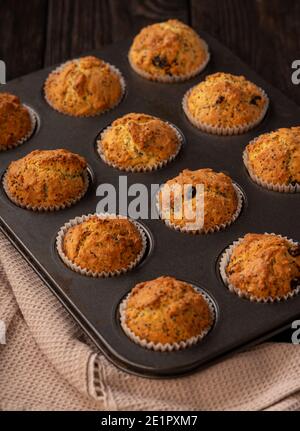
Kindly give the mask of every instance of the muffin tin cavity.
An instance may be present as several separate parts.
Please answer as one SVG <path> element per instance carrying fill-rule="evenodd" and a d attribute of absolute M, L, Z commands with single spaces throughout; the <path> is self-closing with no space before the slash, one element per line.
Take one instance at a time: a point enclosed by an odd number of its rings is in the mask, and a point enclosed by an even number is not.
<path fill-rule="evenodd" d="M 122 167 L 118 164 L 114 163 L 106 158 L 104 152 L 101 147 L 101 141 L 105 134 L 105 132 L 112 128 L 112 122 L 100 131 L 97 135 L 94 142 L 94 149 L 96 153 L 98 159 L 100 158 L 101 162 L 112 168 L 119 169 L 120 173 L 125 172 L 133 173 L 146 172 L 144 173 L 158 170 L 175 161 L 175 160 L 179 155 L 182 150 L 182 148 L 186 143 L 185 137 L 182 131 L 174 124 L 161 118 L 157 118 L 164 122 L 172 128 L 176 135 L 178 141 L 178 145 L 175 151 L 167 158 L 155 164 L 148 166 L 141 166 L 133 167 L 135 166 Z M 148 114 L 142 113 L 140 115 L 146 115 Z M 115 118 L 114 121 L 118 119 L 119 118 Z"/>
<path fill-rule="evenodd" d="M 27 138 L 26 141 L 27 141 L 33 138 L 39 131 L 41 124 L 41 120 L 40 116 L 36 110 L 33 107 L 26 104 L 23 105 L 29 110 L 29 111 L 32 123 L 32 130 L 30 134 Z"/>
<path fill-rule="evenodd" d="M 70 220 L 61 227 L 56 237 L 56 248 L 62 262 L 73 271 L 83 275 L 95 278 L 105 278 L 122 275 L 132 270 L 145 260 L 152 250 L 152 241 L 150 244 L 150 235 L 146 228 L 136 221 L 121 215 L 107 214 L 94 214 L 84 215 Z M 138 236 L 141 246 L 132 259 L 125 264 L 115 268 L 111 268 L 94 269 L 90 264 L 91 255 L 101 260 L 101 256 L 105 259 L 108 253 L 112 253 L 112 258 L 117 251 L 117 247 L 121 247 L 119 253 L 126 253 L 126 249 L 134 243 Z M 77 254 L 81 251 L 80 247 L 87 247 L 86 242 L 93 238 L 85 252 L 81 257 L 86 259 L 86 266 L 83 261 L 79 263 L 77 259 L 72 259 L 66 251 L 66 239 L 71 228 L 73 237 L 68 239 L 69 252 L 73 253 L 74 249 L 73 243 L 78 241 L 76 248 Z M 131 243 L 126 244 L 124 249 L 124 240 L 125 242 L 130 234 Z M 97 255 L 100 246 L 103 248 L 103 255 Z M 109 241 L 111 241 L 111 247 L 105 248 Z M 119 227 L 114 229 L 115 220 Z M 111 221 L 112 226 L 104 224 Z M 85 225 L 83 232 L 79 229 Z M 126 236 L 122 231 L 127 230 Z M 114 259 L 110 262 L 114 265 Z M 127 225 L 119 224 L 126 222 Z M 74 229 L 78 229 L 75 234 Z M 88 227 L 87 223 L 91 224 Z M 92 234 L 97 233 L 97 236 Z M 104 245 L 103 241 L 106 241 Z"/>
<path fill-rule="evenodd" d="M 237 198 L 237 207 L 232 217 L 232 219 L 225 223 L 217 225 L 213 228 L 204 228 L 196 230 L 189 229 L 185 226 L 178 226 L 173 223 L 171 223 L 169 219 L 164 219 L 162 212 L 160 208 L 159 197 L 160 192 L 164 185 L 161 185 L 158 191 L 154 197 L 156 204 L 156 209 L 158 213 L 160 220 L 169 228 L 185 234 L 196 235 L 202 234 L 203 235 L 221 231 L 227 228 L 237 220 L 246 206 L 246 197 L 245 193 L 239 185 L 232 180 L 232 184 L 235 190 Z M 195 188 L 193 187 L 193 194 L 194 192 Z M 204 207 L 205 205 L 205 197 L 204 199 Z"/>
<path fill-rule="evenodd" d="M 235 294 L 240 298 L 245 298 L 251 302 L 266 303 L 282 302 L 294 297 L 300 293 L 300 278 L 299 276 L 291 280 L 291 290 L 284 294 L 279 295 L 278 290 L 276 295 L 271 295 L 263 297 L 261 296 L 256 296 L 255 293 L 245 290 L 245 284 L 243 290 L 232 284 L 226 271 L 226 269 L 230 263 L 231 258 L 235 248 L 243 243 L 245 237 L 237 239 L 225 249 L 223 251 L 219 257 L 217 264 L 217 269 L 224 285 L 230 292 Z M 272 240 L 285 240 L 289 241 L 288 252 L 292 258 L 300 255 L 300 245 L 291 239 L 274 234 L 265 233 L 266 237 Z M 269 276 L 273 276 L 271 270 L 267 266 L 270 262 L 267 257 L 266 263 L 266 267 L 264 268 Z M 290 263 L 294 269 L 297 264 L 292 262 L 285 262 L 284 265 L 288 265 Z M 261 241 L 261 247 L 263 247 L 264 236 L 260 236 L 259 239 Z M 278 249 L 276 252 L 273 252 L 274 259 L 280 253 Z M 270 243 L 269 245 L 269 249 L 265 251 L 265 256 L 268 256 L 268 250 L 271 254 Z M 255 259 L 263 259 L 264 258 L 263 254 Z M 281 258 L 285 259 L 285 252 L 281 254 Z M 248 266 L 251 271 L 250 265 L 254 263 L 250 261 Z M 267 283 L 271 281 L 266 277 Z M 284 280 L 283 279 L 281 289 L 284 284 Z M 288 276 L 283 273 L 284 278 Z M 259 284 L 259 273 L 257 282 Z M 264 286 L 265 289 L 268 289 L 268 286 Z M 272 247 L 277 246 L 274 243 Z M 258 253 L 256 249 L 254 253 Z M 254 237 L 257 238 L 257 237 L 254 233 Z M 247 282 L 246 287 L 247 289 L 248 284 Z"/>
<path fill-rule="evenodd" d="M 7 148 L 1 148 L 0 146 L 0 153 L 14 149 L 24 144 L 33 138 L 35 134 L 37 134 L 39 130 L 40 126 L 40 118 L 36 111 L 30 106 L 26 104 L 23 104 L 23 107 L 27 109 L 29 113 L 31 125 L 31 129 L 30 130 L 27 134 L 17 141 L 7 146 Z"/>
<path fill-rule="evenodd" d="M 77 204 L 90 193 L 93 187 L 93 183 L 95 182 L 95 176 L 92 169 L 88 164 L 82 176 L 85 184 L 85 187 L 81 194 L 76 198 L 75 197 L 73 202 L 70 201 L 64 205 L 62 204 L 56 206 L 52 206 L 47 208 L 43 208 L 42 206 L 38 206 L 34 205 L 34 206 L 27 205 L 18 200 L 15 196 L 9 194 L 8 186 L 7 181 L 8 168 L 6 169 L 1 178 L 1 185 L 4 192 L 4 195 L 9 203 L 21 208 L 36 212 L 45 212 L 62 211 L 68 208 Z"/>
<path fill-rule="evenodd" d="M 68 61 L 62 64 L 51 72 L 44 83 L 44 97 L 48 105 L 62 114 L 77 117 L 91 117 L 103 114 L 113 109 L 119 105 L 123 99 L 126 87 L 125 80 L 121 72 L 116 66 L 106 62 L 95 56 L 86 56 Z M 89 90 L 93 87 L 93 91 Z"/>
<path fill-rule="evenodd" d="M 118 307 L 116 317 L 120 324 L 121 329 L 126 336 L 132 341 L 138 345 L 146 349 L 163 352 L 167 352 L 176 351 L 189 348 L 194 345 L 201 343 L 204 338 L 212 331 L 216 323 L 217 315 L 217 309 L 214 301 L 206 291 L 192 283 L 186 282 L 194 289 L 196 293 L 202 295 L 208 307 L 211 320 L 210 324 L 201 331 L 198 335 L 172 343 L 156 343 L 141 338 L 130 329 L 126 322 L 126 310 L 132 290 L 123 298 Z M 177 280 L 181 282 L 185 280 Z"/>

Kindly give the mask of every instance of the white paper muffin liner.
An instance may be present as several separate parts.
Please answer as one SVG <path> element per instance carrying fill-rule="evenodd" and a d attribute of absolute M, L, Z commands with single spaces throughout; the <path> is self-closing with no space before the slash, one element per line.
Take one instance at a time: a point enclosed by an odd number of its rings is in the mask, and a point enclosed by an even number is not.
<path fill-rule="evenodd" d="M 269 106 L 269 99 L 267 95 L 264 90 L 259 87 L 257 87 L 260 92 L 262 97 L 266 98 L 266 103 L 263 109 L 258 118 L 249 123 L 242 126 L 224 127 L 220 127 L 211 125 L 200 121 L 194 118 L 194 116 L 189 112 L 188 105 L 188 98 L 192 91 L 198 84 L 197 85 L 189 89 L 185 94 L 182 100 L 182 107 L 184 112 L 191 124 L 202 131 L 210 134 L 221 135 L 225 136 L 228 135 L 237 135 L 245 133 L 251 129 L 252 129 L 262 121 L 266 114 Z"/>
<path fill-rule="evenodd" d="M 137 67 L 131 59 L 130 52 L 129 50 L 128 59 L 129 63 L 132 69 L 139 75 L 146 79 L 153 81 L 165 83 L 173 83 L 185 81 L 192 78 L 200 73 L 205 69 L 208 64 L 210 60 L 210 55 L 209 48 L 205 40 L 199 37 L 203 45 L 204 50 L 206 55 L 204 61 L 196 68 L 192 72 L 178 76 L 167 76 L 153 75 Z"/>
<path fill-rule="evenodd" d="M 97 151 L 99 155 L 103 162 L 112 167 L 125 172 L 147 172 L 154 171 L 160 169 L 165 166 L 176 158 L 180 151 L 182 147 L 184 140 L 183 136 L 176 127 L 167 121 L 161 120 L 169 126 L 175 133 L 178 141 L 178 145 L 175 153 L 170 156 L 169 158 L 158 163 L 150 166 L 140 167 L 142 166 L 136 167 L 122 167 L 115 163 L 113 163 L 106 158 L 102 150 L 101 146 L 101 142 L 104 138 L 105 134 L 112 128 L 112 126 L 108 126 L 101 132 L 100 137 L 97 141 Z"/>
<path fill-rule="evenodd" d="M 159 190 L 156 195 L 156 207 L 158 211 L 159 215 L 161 219 L 166 225 L 168 227 L 177 231 L 194 235 L 199 234 L 207 234 L 223 230 L 232 224 L 239 216 L 241 212 L 243 205 L 243 194 L 240 189 L 239 186 L 234 183 L 233 182 L 233 186 L 235 190 L 237 198 L 237 207 L 231 219 L 227 222 L 207 229 L 203 228 L 196 230 L 192 230 L 184 226 L 180 226 L 170 222 L 171 221 L 164 217 L 160 210 L 159 195 L 163 187 L 163 185 Z M 205 206 L 205 200 L 204 203 Z"/>
<path fill-rule="evenodd" d="M 3 148 L 0 147 L 0 152 L 6 151 L 17 147 L 21 145 L 27 141 L 31 138 L 36 128 L 37 124 L 37 115 L 33 109 L 25 104 L 22 105 L 27 109 L 27 110 L 29 114 L 31 123 L 31 128 L 30 130 L 24 137 L 17 141 Z"/>
<path fill-rule="evenodd" d="M 226 248 L 221 257 L 219 264 L 219 271 L 222 279 L 227 288 L 233 293 L 237 294 L 240 298 L 245 298 L 253 302 L 268 303 L 272 303 L 284 301 L 297 295 L 300 291 L 300 285 L 294 289 L 286 295 L 281 297 L 277 296 L 276 298 L 270 297 L 264 298 L 260 298 L 245 291 L 240 290 L 230 283 L 228 277 L 226 273 L 226 268 L 228 265 L 232 255 L 234 248 L 242 242 L 245 238 L 240 238 L 233 242 L 230 246 Z M 268 235 L 272 235 L 288 240 L 292 246 L 295 245 L 299 245 L 296 242 L 286 237 L 273 233 L 264 233 Z"/>
<path fill-rule="evenodd" d="M 118 76 L 121 87 L 121 94 L 118 100 L 111 106 L 105 109 L 100 110 L 94 114 L 78 115 L 72 114 L 64 111 L 55 106 L 54 105 L 47 96 L 46 89 L 46 85 L 50 77 L 60 71 L 67 65 L 74 62 L 79 61 L 79 58 L 70 60 L 62 64 L 53 70 L 48 76 L 44 84 L 44 95 L 45 99 L 49 106 L 58 112 L 67 116 L 79 118 L 83 118 L 94 117 L 105 113 L 113 109 L 120 104 L 125 94 L 126 88 L 126 83 L 124 78 L 122 74 L 119 69 L 115 66 L 107 62 L 103 62 L 108 65 L 112 72 Z"/>
<path fill-rule="evenodd" d="M 208 294 L 206 294 L 203 290 L 192 284 L 189 284 L 194 288 L 196 292 L 202 295 L 206 301 L 209 307 L 211 314 L 212 318 L 212 322 L 210 326 L 205 329 L 198 335 L 182 341 L 174 343 L 166 343 L 166 344 L 150 342 L 135 335 L 133 331 L 127 326 L 126 321 L 126 308 L 129 297 L 130 299 L 131 291 L 120 304 L 119 308 L 120 316 L 120 323 L 123 330 L 128 337 L 137 344 L 144 348 L 156 351 L 167 352 L 176 351 L 184 349 L 196 344 L 204 338 L 210 331 L 214 325 L 216 318 L 216 311 L 214 303 Z"/>
<path fill-rule="evenodd" d="M 14 196 L 10 194 L 8 187 L 7 180 L 6 175 L 7 177 L 7 170 L 5 174 L 4 174 L 2 182 L 3 188 L 8 198 L 16 205 L 22 208 L 33 211 L 40 212 L 52 212 L 65 209 L 75 204 L 81 200 L 87 192 L 89 185 L 89 175 L 86 169 L 83 174 L 84 176 L 84 188 L 80 194 L 74 199 L 70 199 L 64 203 L 59 205 L 44 207 L 46 206 L 36 206 L 28 204 L 25 204 L 21 202 Z"/>
<path fill-rule="evenodd" d="M 102 213 L 99 214 L 95 213 L 96 214 L 91 214 L 80 216 L 70 220 L 61 227 L 57 235 L 56 240 L 56 248 L 60 257 L 66 266 L 76 272 L 86 276 L 97 278 L 106 278 L 120 275 L 125 273 L 131 270 L 138 265 L 141 260 L 145 254 L 146 249 L 147 245 L 147 238 L 145 233 L 139 223 L 125 216 L 121 215 Z M 74 226 L 82 223 L 88 220 L 95 216 L 101 219 L 124 219 L 130 221 L 137 229 L 140 235 L 142 242 L 142 248 L 140 252 L 137 256 L 135 260 L 126 267 L 114 271 L 110 271 L 94 272 L 78 265 L 71 261 L 66 255 L 63 248 L 63 243 L 64 237 L 66 233 L 70 228 Z"/>
<path fill-rule="evenodd" d="M 294 184 L 296 185 L 291 184 L 287 185 L 270 183 L 265 181 L 261 179 L 256 175 L 254 173 L 250 165 L 248 155 L 248 151 L 247 146 L 243 153 L 243 160 L 244 164 L 247 169 L 249 175 L 253 181 L 262 187 L 267 189 L 273 191 L 284 193 L 299 193 L 300 191 L 300 184 Z M 249 145 L 255 142 L 258 138 L 256 138 L 249 143 Z"/>

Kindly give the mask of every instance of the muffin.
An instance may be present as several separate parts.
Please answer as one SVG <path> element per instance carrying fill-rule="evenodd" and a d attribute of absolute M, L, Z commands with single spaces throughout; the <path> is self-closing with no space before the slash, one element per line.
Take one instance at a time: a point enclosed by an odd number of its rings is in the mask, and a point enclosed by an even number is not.
<path fill-rule="evenodd" d="M 140 283 L 135 286 L 120 307 L 121 325 L 125 332 L 132 340 L 146 348 L 157 350 L 176 350 L 187 347 L 197 342 L 204 337 L 212 326 L 214 321 L 214 309 L 208 297 L 194 287 L 192 285 L 169 276 L 163 276 L 153 280 Z"/>
<path fill-rule="evenodd" d="M 135 72 L 148 79 L 157 81 L 170 82 L 185 80 L 197 74 L 206 67 L 209 60 L 209 54 L 207 45 L 192 28 L 177 20 L 168 20 L 168 21 L 151 25 L 143 28 L 135 38 L 129 52 L 129 61 Z"/>
<path fill-rule="evenodd" d="M 17 96 L 7 93 L 0 93 L 0 152 L 14 147 L 23 143 L 27 139 L 29 138 L 33 131 L 35 123 L 35 119 L 33 115 L 27 107 L 21 104 L 20 100 Z"/>
<path fill-rule="evenodd" d="M 252 179 L 259 184 L 271 190 L 285 192 L 300 192 L 300 127 L 292 127 L 290 128 L 282 128 L 270 133 L 263 134 L 248 144 L 244 153 L 244 162 Z"/>
<path fill-rule="evenodd" d="M 56 150 L 35 150 L 19 160 L 11 162 L 4 177 L 4 187 L 7 194 L 10 199 L 19 206 L 29 209 L 36 210 L 56 210 L 64 208 L 73 204 L 82 198 L 86 191 L 88 186 L 87 164 L 84 158 L 67 150 L 61 149 Z"/>
<path fill-rule="evenodd" d="M 45 96 L 47 101 L 53 108 L 62 113 L 77 117 L 86 116 L 94 116 L 112 108 L 120 102 L 124 92 L 124 81 L 119 71 L 114 67 L 100 59 L 92 56 L 87 56 L 66 63 L 51 73 L 45 83 Z"/>
<path fill-rule="evenodd" d="M 102 133 L 98 145 L 98 151 L 101 158 L 108 164 L 125 171 L 148 171 L 159 168 L 175 158 L 180 149 L 182 138 L 178 131 L 168 123 L 152 116 L 144 114 L 130 113 L 114 121 L 111 126 Z"/>
<path fill-rule="evenodd" d="M 279 235 L 271 234 L 247 234 L 244 238 L 233 244 L 223 255 L 220 266 L 222 276 L 229 288 L 240 296 L 253 300 L 265 302 L 286 299 L 298 293 L 300 289 L 300 245 Z"/>
<path fill-rule="evenodd" d="M 181 172 L 178 176 L 166 182 L 160 190 L 158 197 L 158 204 L 160 216 L 168 226 L 180 231 L 194 233 L 207 233 L 219 230 L 231 224 L 238 216 L 241 210 L 242 204 L 242 196 L 237 186 L 234 185 L 230 177 L 223 173 L 218 173 L 209 168 L 193 171 L 186 169 Z M 190 207 L 192 211 L 190 215 L 188 211 Z"/>
<path fill-rule="evenodd" d="M 87 276 L 97 277 L 118 275 L 131 269 L 140 261 L 144 254 L 146 243 L 145 235 L 137 223 L 132 221 L 125 217 L 107 214 L 94 214 L 73 219 L 62 227 L 57 236 L 57 250 L 64 263 L 73 270 Z"/>
<path fill-rule="evenodd" d="M 264 117 L 268 107 L 269 102 L 267 96 L 263 90 L 242 76 L 237 76 L 226 73 L 216 73 L 206 77 L 205 80 L 192 88 L 185 94 L 183 101 L 183 109 L 189 120 L 193 125 L 206 132 L 221 135 L 232 135 L 245 132 L 257 125 Z"/>

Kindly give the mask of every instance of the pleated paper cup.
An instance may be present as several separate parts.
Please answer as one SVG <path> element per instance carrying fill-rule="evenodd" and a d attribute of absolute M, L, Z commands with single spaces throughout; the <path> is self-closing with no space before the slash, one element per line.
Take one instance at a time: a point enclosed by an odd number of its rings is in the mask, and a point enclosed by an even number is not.
<path fill-rule="evenodd" d="M 60 109 L 52 103 L 52 101 L 47 97 L 47 93 L 46 89 L 49 78 L 53 75 L 59 72 L 67 65 L 74 62 L 79 61 L 79 58 L 72 60 L 68 61 L 62 64 L 53 70 L 49 75 L 45 82 L 44 87 L 44 96 L 46 101 L 52 108 L 58 112 L 67 116 L 75 117 L 80 118 L 94 117 L 98 115 L 103 114 L 113 109 L 119 105 L 123 98 L 125 94 L 126 88 L 126 83 L 124 78 L 122 74 L 119 69 L 115 66 L 107 62 L 103 62 L 108 65 L 112 73 L 118 76 L 121 87 L 121 93 L 119 98 L 114 104 L 107 108 L 99 110 L 99 111 L 93 114 L 77 115 L 66 112 Z"/>
<path fill-rule="evenodd" d="M 160 217 L 165 224 L 170 228 L 180 232 L 194 235 L 197 234 L 209 234 L 214 232 L 218 232 L 225 229 L 231 225 L 239 216 L 241 212 L 243 205 L 243 195 L 239 187 L 235 184 L 233 184 L 236 193 L 237 199 L 237 207 L 231 219 L 224 223 L 208 228 L 201 228 L 194 230 L 189 229 L 188 227 L 176 225 L 176 224 L 171 222 L 168 218 L 164 218 L 164 216 L 161 211 L 160 207 L 159 196 L 164 186 L 162 186 L 156 195 L 156 207 L 158 211 Z M 204 204 L 205 206 L 205 201 Z"/>
<path fill-rule="evenodd" d="M 139 75 L 146 79 L 163 83 L 173 83 L 185 81 L 192 78 L 200 73 L 205 69 L 208 64 L 210 60 L 210 55 L 209 48 L 207 44 L 203 39 L 199 37 L 203 45 L 205 53 L 205 57 L 203 61 L 199 66 L 189 73 L 176 76 L 169 76 L 153 75 L 141 69 L 132 61 L 131 56 L 131 51 L 129 51 L 128 60 L 132 69 Z"/>
<path fill-rule="evenodd" d="M 36 128 L 37 124 L 37 115 L 34 110 L 30 107 L 24 104 L 23 103 L 23 107 L 27 109 L 28 112 L 30 117 L 31 127 L 29 132 L 16 142 L 10 144 L 4 148 L 0 148 L 0 152 L 9 150 L 17 147 L 21 145 L 27 141 L 31 138 Z"/>
<path fill-rule="evenodd" d="M 147 172 L 154 171 L 160 169 L 165 166 L 176 158 L 180 151 L 184 141 L 183 135 L 179 131 L 175 126 L 168 122 L 164 121 L 175 133 L 178 141 L 178 145 L 176 151 L 167 159 L 161 161 L 155 164 L 148 166 L 141 166 L 123 167 L 117 164 L 110 161 L 105 155 L 102 148 L 101 144 L 107 132 L 112 129 L 112 126 L 108 126 L 108 127 L 104 129 L 100 135 L 100 139 L 97 142 L 97 151 L 99 155 L 103 162 L 112 167 L 120 170 L 126 172 Z"/>
<path fill-rule="evenodd" d="M 203 296 L 207 303 L 211 314 L 212 320 L 211 324 L 206 328 L 198 335 L 182 341 L 173 343 L 166 343 L 166 344 L 150 342 L 145 339 L 142 339 L 138 336 L 127 326 L 126 321 L 126 309 L 128 301 L 130 297 L 131 293 L 129 293 L 126 297 L 121 303 L 119 307 L 120 319 L 120 323 L 123 330 L 126 335 L 134 342 L 144 348 L 151 350 L 164 352 L 168 352 L 182 350 L 194 345 L 201 341 L 210 331 L 215 323 L 216 317 L 216 312 L 214 304 L 211 298 L 201 289 L 196 286 L 191 285 L 195 290 L 199 294 Z"/>
<path fill-rule="evenodd" d="M 236 287 L 229 282 L 229 279 L 226 273 L 226 269 L 230 261 L 233 252 L 235 248 L 242 242 L 244 238 L 240 238 L 233 242 L 230 246 L 226 248 L 221 257 L 219 265 L 219 271 L 222 279 L 226 287 L 233 293 L 234 293 L 240 297 L 245 298 L 253 302 L 266 303 L 270 303 L 281 302 L 293 297 L 297 295 L 300 291 L 300 285 L 298 286 L 286 295 L 282 296 L 261 298 L 251 294 Z M 267 235 L 273 235 L 284 239 L 289 241 L 292 246 L 297 246 L 298 244 L 292 240 L 277 234 L 272 233 Z"/>
<path fill-rule="evenodd" d="M 253 128 L 258 125 L 262 121 L 266 114 L 269 106 L 269 99 L 267 95 L 264 90 L 258 87 L 262 97 L 266 98 L 266 102 L 265 106 L 260 114 L 258 118 L 246 124 L 238 126 L 227 127 L 223 127 L 215 126 L 197 120 L 189 110 L 188 105 L 188 99 L 194 87 L 193 87 L 185 93 L 182 102 L 182 107 L 184 112 L 191 124 L 202 131 L 210 134 L 221 135 L 225 136 L 228 135 L 237 135 L 245 133 Z"/>
<path fill-rule="evenodd" d="M 259 178 L 253 171 L 249 162 L 248 150 L 247 147 L 244 151 L 243 156 L 243 160 L 244 164 L 248 171 L 249 175 L 253 181 L 262 187 L 268 190 L 273 191 L 284 193 L 299 193 L 300 191 L 300 184 L 290 184 L 286 185 L 282 184 L 276 184 L 267 182 Z M 258 138 L 256 138 L 249 143 L 249 145 L 255 142 Z"/>
<path fill-rule="evenodd" d="M 95 278 L 106 278 L 111 277 L 118 276 L 127 272 L 131 270 L 139 264 L 145 254 L 146 249 L 147 245 L 147 238 L 140 224 L 137 222 L 127 217 L 122 215 L 110 214 L 105 214 L 103 213 L 99 214 L 90 214 L 77 217 L 69 221 L 62 226 L 57 235 L 56 240 L 56 248 L 59 255 L 64 264 L 72 270 L 82 275 L 83 275 Z M 64 245 L 63 247 L 64 238 L 68 230 L 72 227 L 80 224 L 86 221 L 95 216 L 101 219 L 124 219 L 130 221 L 137 229 L 140 235 L 142 243 L 142 248 L 135 259 L 126 267 L 120 268 L 119 270 L 111 271 L 94 272 L 78 265 L 68 258 L 64 251 Z"/>
<path fill-rule="evenodd" d="M 76 198 L 70 199 L 59 205 L 47 206 L 36 206 L 22 203 L 17 197 L 12 195 L 9 190 L 7 182 L 7 172 L 4 174 L 2 182 L 3 188 L 8 198 L 16 205 L 22 208 L 33 211 L 40 212 L 52 212 L 62 210 L 66 208 L 70 207 L 78 202 L 83 198 L 87 191 L 89 186 L 89 176 L 87 170 L 84 173 L 84 188 L 80 194 Z"/>

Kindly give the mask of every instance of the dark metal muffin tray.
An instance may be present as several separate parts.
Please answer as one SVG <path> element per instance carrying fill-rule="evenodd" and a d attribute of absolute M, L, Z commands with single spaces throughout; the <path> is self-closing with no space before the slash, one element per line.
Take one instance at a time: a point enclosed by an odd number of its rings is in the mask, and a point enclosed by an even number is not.
<path fill-rule="evenodd" d="M 236 351 L 257 343 L 286 328 L 292 321 L 300 316 L 300 295 L 281 303 L 269 304 L 253 303 L 230 292 L 223 284 L 217 270 L 218 259 L 223 250 L 236 239 L 249 232 L 270 232 L 279 233 L 295 240 L 300 241 L 300 194 L 283 194 L 265 190 L 252 182 L 242 162 L 242 152 L 249 141 L 257 135 L 280 127 L 300 124 L 300 108 L 275 89 L 266 83 L 223 46 L 211 37 L 203 35 L 210 47 L 212 58 L 207 68 L 198 76 L 184 83 L 162 84 L 148 81 L 135 74 L 128 65 L 127 56 L 130 41 L 125 41 L 92 53 L 115 65 L 123 72 L 127 85 L 126 95 L 118 107 L 103 115 L 90 118 L 74 118 L 63 115 L 50 108 L 43 98 L 43 84 L 51 69 L 46 69 L 15 80 L 2 87 L 0 91 L 8 91 L 16 94 L 37 112 L 39 119 L 38 129 L 30 140 L 16 149 L 0 153 L 0 175 L 2 176 L 10 162 L 23 156 L 35 149 L 65 148 L 85 156 L 92 172 L 93 181 L 85 197 L 73 207 L 53 213 L 37 213 L 19 208 L 8 200 L 1 186 L 0 191 L 0 216 L 1 228 L 100 349 L 114 364 L 127 371 L 141 375 L 158 377 L 173 376 L 189 372 Z M 77 274 L 63 264 L 55 250 L 55 238 L 60 227 L 70 219 L 85 214 L 94 213 L 99 199 L 96 195 L 97 186 L 102 183 L 112 183 L 118 188 L 119 175 L 126 175 L 129 187 L 132 183 L 160 184 L 176 175 L 185 168 L 196 169 L 204 167 L 226 172 L 239 184 L 245 195 L 245 203 L 241 214 L 234 224 L 221 232 L 205 235 L 190 235 L 177 232 L 169 228 L 160 220 L 141 220 L 149 234 L 149 252 L 143 263 L 127 274 L 107 279 L 95 279 Z M 162 275 L 170 275 L 193 283 L 204 289 L 215 300 L 217 315 L 214 327 L 202 341 L 192 347 L 176 352 L 156 352 L 144 349 L 133 342 L 123 333 L 118 320 L 118 307 L 120 302 L 136 283 L 154 278 Z M 192 126 L 185 117 L 181 105 L 182 98 L 187 89 L 202 80 L 206 75 L 217 71 L 222 71 L 242 74 L 260 86 L 268 93 L 271 102 L 267 115 L 261 124 L 251 131 L 243 135 L 230 137 L 220 137 L 203 133 Z M 103 163 L 95 151 L 95 139 L 100 131 L 118 117 L 129 112 L 143 112 L 158 116 L 175 124 L 183 133 L 186 141 L 180 153 L 174 161 L 158 171 L 147 173 L 123 173 Z"/>

